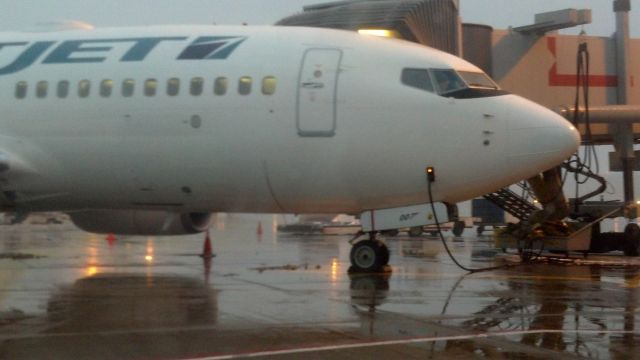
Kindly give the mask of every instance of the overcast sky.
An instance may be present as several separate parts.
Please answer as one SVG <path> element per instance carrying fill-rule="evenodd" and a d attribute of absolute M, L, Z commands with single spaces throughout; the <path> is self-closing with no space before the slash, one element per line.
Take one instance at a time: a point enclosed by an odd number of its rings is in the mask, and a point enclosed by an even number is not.
<path fill-rule="evenodd" d="M 56 20 L 80 20 L 91 23 L 99 27 L 156 24 L 240 24 L 244 22 L 255 25 L 271 24 L 281 18 L 300 11 L 304 5 L 328 2 L 319 0 L 22 0 L 18 1 L 0 0 L 2 10 L 0 14 L 0 30 L 11 30 L 33 28 L 36 24 Z M 570 8 L 591 8 L 593 12 L 593 24 L 584 27 L 588 34 L 607 36 L 613 34 L 615 21 L 612 6 L 613 0 L 461 0 L 461 14 L 465 22 L 481 23 L 490 25 L 496 28 L 506 28 L 511 25 L 518 26 L 532 23 L 534 13 Z M 632 0 L 632 35 L 640 38 L 640 0 Z"/>

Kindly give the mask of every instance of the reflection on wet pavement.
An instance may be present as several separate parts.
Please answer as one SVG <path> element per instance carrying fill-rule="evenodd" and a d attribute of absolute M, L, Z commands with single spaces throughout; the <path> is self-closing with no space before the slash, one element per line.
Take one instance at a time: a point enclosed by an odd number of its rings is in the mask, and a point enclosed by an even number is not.
<path fill-rule="evenodd" d="M 386 240 L 392 252 L 393 273 L 381 275 L 347 275 L 349 248 L 346 237 L 316 236 L 281 236 L 268 229 L 259 237 L 255 232 L 257 220 L 268 223 L 269 216 L 236 215 L 218 218 L 212 234 L 215 258 L 205 261 L 196 255 L 202 248 L 203 235 L 179 238 L 129 237 L 112 239 L 54 226 L 5 230 L 0 237 L 0 253 L 29 255 L 14 259 L 0 256 L 0 359 L 220 359 L 244 353 L 267 358 L 414 359 L 578 359 L 633 359 L 640 342 L 640 332 L 636 330 L 640 269 L 637 265 L 625 266 L 618 256 L 610 256 L 616 265 L 579 265 L 556 262 L 524 265 L 506 270 L 466 275 L 453 265 L 435 237 L 411 238 L 401 236 Z M 481 267 L 499 262 L 489 237 L 448 239 L 457 257 L 467 264 Z"/>
<path fill-rule="evenodd" d="M 47 321 L 51 326 L 47 329 L 48 333 L 115 331 L 125 328 L 130 330 L 156 328 L 205 325 L 215 324 L 217 309 L 215 291 L 196 279 L 186 277 L 157 275 L 149 276 L 138 274 L 114 274 L 104 273 L 77 280 L 73 285 L 62 288 L 53 293 L 47 304 Z"/>

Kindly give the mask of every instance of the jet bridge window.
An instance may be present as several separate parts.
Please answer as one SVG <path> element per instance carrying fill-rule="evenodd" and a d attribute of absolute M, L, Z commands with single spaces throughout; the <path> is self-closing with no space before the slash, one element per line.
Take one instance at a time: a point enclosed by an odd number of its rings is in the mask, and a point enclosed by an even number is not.
<path fill-rule="evenodd" d="M 180 86 L 180 80 L 177 78 L 170 78 L 167 82 L 167 94 L 170 96 L 174 96 L 178 95 Z"/>
<path fill-rule="evenodd" d="M 46 81 L 39 81 L 36 85 L 36 94 L 37 98 L 44 98 L 47 96 L 48 90 L 48 82 Z"/>
<path fill-rule="evenodd" d="M 156 95 L 157 87 L 157 80 L 155 79 L 147 79 L 144 84 L 144 92 L 145 96 L 150 97 L 154 96 Z"/>
<path fill-rule="evenodd" d="M 190 94 L 194 96 L 198 96 L 202 94 L 204 83 L 204 79 L 201 77 L 196 77 L 191 79 L 190 92 Z"/>
<path fill-rule="evenodd" d="M 214 90 L 215 95 L 217 95 L 221 96 L 226 94 L 228 86 L 228 79 L 225 77 L 219 77 L 215 79 Z"/>
<path fill-rule="evenodd" d="M 16 84 L 15 93 L 15 97 L 19 99 L 23 99 L 26 97 L 27 93 L 28 85 L 26 81 L 21 81 Z"/>
<path fill-rule="evenodd" d="M 109 79 L 106 79 L 101 82 L 100 87 L 100 95 L 103 97 L 110 97 L 112 93 L 113 81 Z"/>
<path fill-rule="evenodd" d="M 65 98 L 67 97 L 69 93 L 69 89 L 70 85 L 69 81 L 63 80 L 58 82 L 57 87 L 56 93 L 58 98 Z"/>
<path fill-rule="evenodd" d="M 271 95 L 275 93 L 276 88 L 276 84 L 277 82 L 275 77 L 273 76 L 268 76 L 263 78 L 262 83 L 262 93 L 265 95 Z"/>
<path fill-rule="evenodd" d="M 122 95 L 125 97 L 130 97 L 133 95 L 134 91 L 135 81 L 132 79 L 125 79 L 122 84 Z"/>
<path fill-rule="evenodd" d="M 89 96 L 90 92 L 91 85 L 89 80 L 83 79 L 85 80 L 81 80 L 78 84 L 78 96 L 82 98 L 85 98 Z"/>
<path fill-rule="evenodd" d="M 248 76 L 244 76 L 239 79 L 238 92 L 241 95 L 246 95 L 250 94 L 252 85 L 252 78 Z"/>
<path fill-rule="evenodd" d="M 421 69 L 407 68 L 402 71 L 401 79 L 402 83 L 408 86 L 423 90 L 429 92 L 435 92 L 429 71 L 430 70 L 425 69 Z"/>

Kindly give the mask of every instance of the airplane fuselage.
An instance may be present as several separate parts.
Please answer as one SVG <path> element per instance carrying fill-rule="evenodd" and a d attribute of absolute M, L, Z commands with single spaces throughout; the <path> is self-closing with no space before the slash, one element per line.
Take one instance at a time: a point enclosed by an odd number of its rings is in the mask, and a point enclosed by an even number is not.
<path fill-rule="evenodd" d="M 279 27 L 176 26 L 39 33 L 0 33 L 0 150 L 9 168 L 1 173 L 5 207 L 30 210 L 127 209 L 159 209 L 183 212 L 236 211 L 240 212 L 353 213 L 429 202 L 424 168 L 431 166 L 438 172 L 432 200 L 453 203 L 478 196 L 531 176 L 559 163 L 576 149 L 578 136 L 571 126 L 549 111 L 514 95 L 451 97 L 407 85 L 402 79 L 404 69 L 452 69 L 480 73 L 478 68 L 456 57 L 403 41 L 372 38 L 342 31 Z"/>

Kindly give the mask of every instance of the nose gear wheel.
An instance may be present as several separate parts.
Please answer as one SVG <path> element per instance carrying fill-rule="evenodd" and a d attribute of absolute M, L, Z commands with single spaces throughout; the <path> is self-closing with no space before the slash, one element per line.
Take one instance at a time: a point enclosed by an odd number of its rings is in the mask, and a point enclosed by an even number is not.
<path fill-rule="evenodd" d="M 353 270 L 357 272 L 381 272 L 388 263 L 389 259 L 389 251 L 385 244 L 376 240 L 365 240 L 357 243 L 351 248 L 350 258 Z"/>

